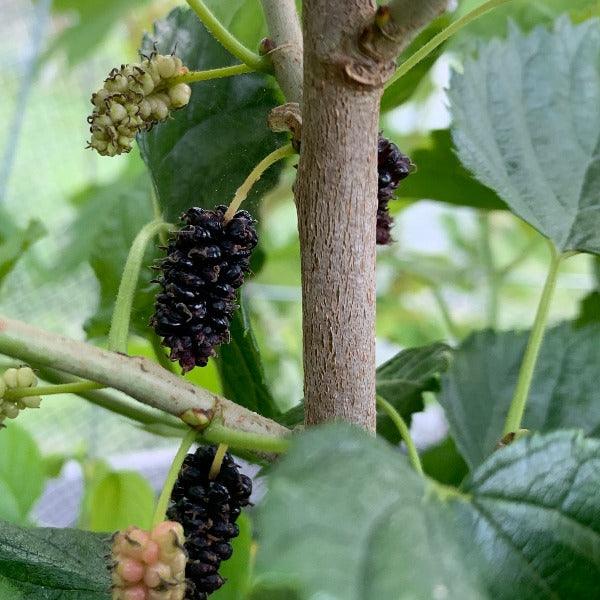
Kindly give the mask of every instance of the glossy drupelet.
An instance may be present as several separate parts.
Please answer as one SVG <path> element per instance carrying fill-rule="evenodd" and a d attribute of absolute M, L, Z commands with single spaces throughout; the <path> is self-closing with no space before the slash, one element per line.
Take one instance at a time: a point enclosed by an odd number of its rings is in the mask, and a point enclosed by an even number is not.
<path fill-rule="evenodd" d="M 229 328 L 231 316 L 236 308 L 236 289 L 241 286 L 248 271 L 251 253 L 258 241 L 253 218 L 245 211 L 238 211 L 230 221 L 224 222 L 226 206 L 219 206 L 213 210 L 192 207 L 181 216 L 183 226 L 172 234 L 167 249 L 167 256 L 157 265 L 160 275 L 156 281 L 163 287 L 162 292 L 158 294 L 151 323 L 157 334 L 163 338 L 163 345 L 169 347 L 171 360 L 178 360 L 185 373 L 196 366 L 205 366 L 218 345 L 229 342 Z"/>
<path fill-rule="evenodd" d="M 188 560 L 186 568 L 187 586 L 186 600 L 206 600 L 209 594 L 220 588 L 225 581 L 218 573 L 221 561 L 230 558 L 232 551 L 230 540 L 239 534 L 239 529 L 235 523 L 243 507 L 248 505 L 252 489 L 252 482 L 250 478 L 240 473 L 230 454 L 225 455 L 220 471 L 214 480 L 209 480 L 209 472 L 215 456 L 215 447 L 200 447 L 195 454 L 189 454 L 184 461 L 177 481 L 172 492 L 171 503 L 167 512 L 169 518 L 182 524 L 185 534 L 185 548 L 188 554 Z"/>

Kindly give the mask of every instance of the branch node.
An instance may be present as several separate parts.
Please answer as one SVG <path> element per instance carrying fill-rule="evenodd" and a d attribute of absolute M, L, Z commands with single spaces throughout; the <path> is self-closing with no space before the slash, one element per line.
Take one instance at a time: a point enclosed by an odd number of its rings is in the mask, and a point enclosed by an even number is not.
<path fill-rule="evenodd" d="M 200 431 L 206 428 L 211 423 L 213 415 L 213 412 L 197 408 L 189 408 L 180 415 L 180 419 L 188 425 L 193 428 Z"/>
<path fill-rule="evenodd" d="M 388 79 L 392 76 L 396 68 L 396 64 L 392 61 L 384 63 L 380 63 L 352 60 L 345 63 L 344 67 L 344 71 L 347 77 L 353 81 L 365 86 L 374 87 L 378 87 L 383 86 Z"/>
<path fill-rule="evenodd" d="M 302 131 L 302 118 L 300 106 L 297 102 L 290 102 L 273 108 L 268 116 L 267 122 L 270 129 L 274 132 L 290 132 L 292 136 L 292 143 L 297 152 L 299 149 Z"/>

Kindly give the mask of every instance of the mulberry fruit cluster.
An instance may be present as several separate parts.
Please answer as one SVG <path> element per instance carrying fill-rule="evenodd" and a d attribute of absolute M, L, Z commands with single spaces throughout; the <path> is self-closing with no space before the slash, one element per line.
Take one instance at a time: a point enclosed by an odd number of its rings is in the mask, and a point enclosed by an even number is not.
<path fill-rule="evenodd" d="M 166 521 L 158 524 L 151 532 L 132 526 L 118 533 L 113 537 L 111 570 L 113 587 L 112 600 L 184 600 L 186 588 L 185 579 L 185 569 L 187 557 L 184 547 L 184 534 L 182 526 L 175 522 Z"/>
<path fill-rule="evenodd" d="M 156 267 L 160 274 L 156 281 L 163 287 L 156 300 L 155 312 L 150 322 L 157 334 L 163 338 L 163 345 L 169 347 L 171 360 L 177 360 L 185 373 L 196 366 L 205 366 L 218 345 L 229 342 L 229 328 L 231 316 L 236 308 L 236 289 L 241 286 L 248 271 L 251 253 L 258 240 L 253 218 L 245 211 L 239 211 L 227 222 L 224 218 L 226 206 L 219 206 L 213 210 L 192 207 L 181 216 L 183 226 L 171 235 L 167 249 L 167 255 Z"/>
<path fill-rule="evenodd" d="M 37 385 L 37 379 L 32 369 L 28 367 L 8 368 L 0 378 L 0 426 L 6 418 L 13 419 L 17 417 L 20 411 L 26 408 L 39 408 L 41 401 L 40 396 L 28 396 L 13 400 L 9 400 L 4 397 L 7 390 L 18 388 L 22 388 L 33 387 Z"/>
<path fill-rule="evenodd" d="M 190 454 L 185 458 L 177 481 L 172 492 L 171 503 L 167 513 L 169 518 L 182 524 L 186 536 L 185 547 L 188 554 L 188 560 L 186 568 L 187 586 L 186 600 L 206 600 L 209 594 L 220 588 L 225 582 L 218 572 L 222 560 L 227 560 L 233 554 L 230 540 L 239 534 L 239 529 L 235 523 L 243 507 L 248 505 L 252 490 L 252 482 L 250 478 L 240 473 L 230 454 L 226 452 L 219 474 L 211 481 L 209 474 L 216 452 L 214 447 L 200 447 L 195 454 Z"/>
<path fill-rule="evenodd" d="M 391 229 L 394 220 L 389 213 L 388 203 L 392 198 L 401 181 L 409 175 L 414 168 L 409 158 L 402 153 L 396 145 L 380 134 L 378 141 L 378 202 L 376 244 L 388 245 L 392 242 Z"/>
<path fill-rule="evenodd" d="M 105 156 L 113 156 L 130 151 L 136 134 L 149 129 L 155 124 L 166 119 L 170 114 L 171 110 L 181 108 L 188 104 L 191 94 L 191 89 L 185 82 L 169 86 L 169 80 L 188 71 L 177 56 L 153 54 L 139 63 L 124 65 L 111 71 L 102 88 L 92 95 L 91 101 L 94 106 L 93 112 L 88 118 L 91 136 L 88 146 Z"/>

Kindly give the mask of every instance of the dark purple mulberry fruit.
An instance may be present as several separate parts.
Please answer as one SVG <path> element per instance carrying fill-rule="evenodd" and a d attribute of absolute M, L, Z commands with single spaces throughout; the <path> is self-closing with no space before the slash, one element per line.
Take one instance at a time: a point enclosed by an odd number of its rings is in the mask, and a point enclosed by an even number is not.
<path fill-rule="evenodd" d="M 403 154 L 395 144 L 380 134 L 378 141 L 378 200 L 377 223 L 377 244 L 388 245 L 392 242 L 391 233 L 391 227 L 393 223 L 393 219 L 389 213 L 388 205 L 400 183 L 404 179 L 412 172 L 413 166 L 409 158 Z"/>
<path fill-rule="evenodd" d="M 201 446 L 194 454 L 187 455 L 174 488 L 167 514 L 169 518 L 182 524 L 185 535 L 185 549 L 189 557 L 186 569 L 187 587 L 186 600 L 206 600 L 209 594 L 220 588 L 225 582 L 218 572 L 221 561 L 230 558 L 232 553 L 231 540 L 239 534 L 239 529 L 235 522 L 243 507 L 248 506 L 252 488 L 252 480 L 240 472 L 231 455 L 226 453 L 219 473 L 213 480 L 209 480 L 209 474 L 216 452 L 214 447 Z"/>
<path fill-rule="evenodd" d="M 249 258 L 258 241 L 254 221 L 247 211 L 238 211 L 231 220 L 225 222 L 224 217 L 227 207 L 219 206 L 212 211 L 196 207 L 191 208 L 182 215 L 183 226 L 171 235 L 167 249 L 167 255 L 157 266 L 160 274 L 156 281 L 161 285 L 162 290 L 157 296 L 154 315 L 150 322 L 159 336 L 163 338 L 163 345 L 169 347 L 171 360 L 178 361 L 185 373 L 196 366 L 205 366 L 218 345 L 229 342 L 229 326 L 231 317 L 236 308 L 236 289 L 242 285 L 245 274 L 249 272 Z"/>

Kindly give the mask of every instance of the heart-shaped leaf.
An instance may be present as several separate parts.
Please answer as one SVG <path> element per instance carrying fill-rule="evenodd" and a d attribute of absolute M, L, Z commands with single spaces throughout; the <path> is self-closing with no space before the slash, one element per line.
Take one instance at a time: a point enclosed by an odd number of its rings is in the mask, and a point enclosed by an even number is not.
<path fill-rule="evenodd" d="M 146 479 L 138 473 L 133 471 L 108 472 L 90 491 L 89 501 L 89 529 L 98 532 L 113 532 L 134 525 L 142 528 L 149 529 L 151 525 L 154 505 L 154 491 Z"/>
<path fill-rule="evenodd" d="M 425 481 L 413 472 L 397 449 L 360 431 L 337 425 L 310 430 L 300 437 L 269 476 L 267 496 L 259 511 L 260 546 L 257 561 L 257 585 L 276 587 L 291 587 L 302 600 L 320 597 L 332 600 L 406 600 L 418 598 L 456 598 L 472 600 L 485 598 L 476 585 L 473 569 L 464 562 L 453 536 L 450 511 L 434 497 L 425 493 Z"/>
<path fill-rule="evenodd" d="M 560 252 L 575 251 L 600 253 L 600 112 L 598 108 L 600 97 L 600 26 L 596 19 L 575 26 L 566 18 L 558 21 L 554 30 L 537 29 L 527 36 L 511 26 L 507 41 L 495 40 L 480 48 L 476 59 L 466 61 L 463 75 L 454 73 L 449 93 L 454 119 L 453 136 L 462 162 L 486 185 L 495 190 L 514 212 L 551 240 Z"/>
<path fill-rule="evenodd" d="M 466 491 L 471 501 L 452 502 L 465 542 L 465 559 L 483 574 L 492 598 L 496 600 L 587 600 L 598 597 L 600 574 L 600 440 L 584 439 L 580 433 L 563 431 L 550 434 L 529 436 L 494 454 L 474 474 Z"/>
<path fill-rule="evenodd" d="M 450 132 L 446 130 L 436 130 L 431 133 L 431 140 L 427 147 L 419 148 L 411 153 L 411 159 L 417 167 L 416 171 L 402 183 L 398 190 L 397 195 L 402 198 L 435 200 L 456 205 L 488 209 L 507 209 L 506 205 L 497 195 L 494 191 L 478 182 L 462 165 L 457 158 L 452 143 Z"/>
<path fill-rule="evenodd" d="M 2 503 L 3 511 L 2 517 L 21 523 L 25 521 L 34 504 L 39 498 L 42 493 L 45 479 L 43 461 L 36 442 L 28 432 L 14 422 L 9 422 L 5 429 L 0 430 L 0 483 L 7 488 L 9 494 Z M 19 513 L 19 519 L 14 518 L 14 503 L 16 503 Z M 12 499 L 8 498 L 12 494 Z"/>
<path fill-rule="evenodd" d="M 21 595 L 1 595 L 3 599 L 24 597 L 30 600 L 110 600 L 111 581 L 105 557 L 110 551 L 110 536 L 69 529 L 35 528 L 22 528 L 0 521 L 0 593 L 6 589 Z"/>
<path fill-rule="evenodd" d="M 455 352 L 451 368 L 443 378 L 440 400 L 445 409 L 453 436 L 463 456 L 472 468 L 478 466 L 494 449 L 502 436 L 503 425 L 510 405 L 528 338 L 530 332 L 495 332 L 489 330 L 476 333 L 467 338 Z M 600 362 L 598 358 L 598 341 L 600 334 L 600 324 L 595 324 L 575 329 L 567 322 L 547 331 L 538 359 L 522 426 L 531 430 L 548 431 L 567 428 L 580 428 L 590 435 L 600 435 Z"/>

